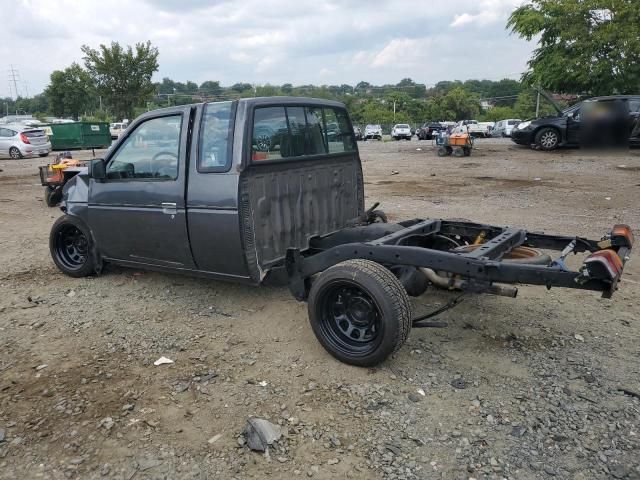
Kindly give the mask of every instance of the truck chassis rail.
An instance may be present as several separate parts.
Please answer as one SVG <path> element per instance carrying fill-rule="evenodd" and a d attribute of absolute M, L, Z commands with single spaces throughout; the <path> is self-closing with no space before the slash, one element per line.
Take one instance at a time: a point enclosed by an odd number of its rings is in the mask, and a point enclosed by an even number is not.
<path fill-rule="evenodd" d="M 400 223 L 404 228 L 374 240 L 366 242 L 346 243 L 323 250 L 302 252 L 296 249 L 289 249 L 285 261 L 291 291 L 298 300 L 306 300 L 309 288 L 308 279 L 334 265 L 350 259 L 365 259 L 389 266 L 401 265 L 426 268 L 459 276 L 463 279 L 461 290 L 480 293 L 484 292 L 495 293 L 494 283 L 538 285 L 601 291 L 604 298 L 610 298 L 616 289 L 624 264 L 629 257 L 634 237 L 626 225 L 616 225 L 610 234 L 597 241 L 578 237 L 551 235 L 465 221 L 430 219 L 422 220 L 418 219 Z M 612 252 L 619 258 L 619 269 L 612 273 L 586 268 L 586 262 L 579 271 L 572 271 L 564 265 L 564 258 L 570 253 L 588 252 L 592 254 L 603 251 Z M 410 241 L 415 242 L 436 235 L 460 238 L 476 238 L 481 235 L 488 239 L 470 252 L 448 251 L 406 244 Z M 500 260 L 512 250 L 518 246 L 523 246 L 562 252 L 561 256 L 549 265 L 537 265 L 506 262 Z"/>

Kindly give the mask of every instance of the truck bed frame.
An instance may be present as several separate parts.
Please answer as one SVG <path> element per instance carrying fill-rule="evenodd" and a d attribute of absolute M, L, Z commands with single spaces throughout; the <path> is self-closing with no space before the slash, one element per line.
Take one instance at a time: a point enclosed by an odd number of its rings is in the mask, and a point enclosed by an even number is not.
<path fill-rule="evenodd" d="M 597 241 L 583 238 L 531 232 L 520 229 L 496 226 L 465 221 L 432 219 L 416 219 L 400 223 L 403 228 L 371 241 L 345 243 L 325 249 L 302 252 L 297 249 L 288 249 L 285 263 L 291 292 L 299 300 L 306 300 L 309 289 L 309 279 L 314 275 L 348 259 L 367 259 L 389 266 L 401 265 L 426 268 L 455 275 L 463 279 L 461 290 L 479 293 L 496 293 L 494 283 L 543 285 L 548 288 L 559 287 L 601 291 L 603 297 L 610 298 L 616 288 L 620 276 L 594 275 L 582 268 L 578 271 L 569 270 L 562 261 L 569 253 L 596 252 L 609 249 L 616 252 L 622 264 L 628 260 L 632 241 L 607 236 Z M 538 265 L 501 261 L 504 255 L 519 246 L 523 246 L 562 252 L 560 256 L 548 265 Z M 456 252 L 419 246 L 420 242 L 436 235 L 468 239 L 473 239 L 481 235 L 487 240 L 470 252 Z"/>

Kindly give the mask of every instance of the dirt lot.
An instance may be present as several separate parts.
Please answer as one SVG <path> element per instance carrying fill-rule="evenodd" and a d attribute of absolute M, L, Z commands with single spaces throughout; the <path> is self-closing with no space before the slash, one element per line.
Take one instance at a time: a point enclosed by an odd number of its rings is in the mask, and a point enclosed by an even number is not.
<path fill-rule="evenodd" d="M 622 388 L 640 393 L 640 263 L 631 259 L 614 300 L 604 300 L 594 293 L 522 286 L 518 299 L 477 295 L 440 317 L 447 328 L 415 329 L 398 355 L 376 369 L 360 369 L 341 364 L 324 352 L 308 327 L 305 304 L 294 301 L 285 289 L 249 287 L 111 267 L 100 277 L 76 280 L 60 275 L 49 258 L 48 231 L 59 210 L 45 207 L 36 167 L 45 162 L 39 159 L 0 162 L 0 479 L 108 478 L 121 479 L 306 478 L 468 479 L 472 478 L 561 479 L 640 478 L 640 399 L 622 393 Z M 574 150 L 546 154 L 515 146 L 508 140 L 480 140 L 471 158 L 437 158 L 429 142 L 406 142 L 360 142 L 369 204 L 379 200 L 392 220 L 419 217 L 459 217 L 558 233 L 599 237 L 618 221 L 640 226 L 640 150 L 617 156 L 597 156 Z M 282 425 L 285 434 L 267 456 L 251 452 L 240 441 L 247 417 L 263 417 Z M 451 299 L 453 294 L 431 291 L 413 302 L 416 314 L 429 311 Z M 164 354 L 176 363 L 154 367 L 153 361 Z"/>

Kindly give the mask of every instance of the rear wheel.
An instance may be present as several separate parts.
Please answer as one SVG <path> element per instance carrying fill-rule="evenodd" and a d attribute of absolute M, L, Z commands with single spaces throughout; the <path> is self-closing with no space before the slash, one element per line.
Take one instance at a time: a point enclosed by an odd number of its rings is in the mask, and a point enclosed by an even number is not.
<path fill-rule="evenodd" d="M 9 154 L 10 158 L 15 159 L 19 159 L 23 158 L 23 157 L 20 151 L 17 147 L 11 147 L 9 151 Z"/>
<path fill-rule="evenodd" d="M 315 335 L 324 348 L 338 360 L 353 365 L 367 367 L 377 365 L 399 349 L 406 342 L 411 326 L 411 307 L 406 291 L 400 282 L 388 269 L 377 263 L 367 260 L 349 260 L 331 267 L 320 274 L 313 284 L 308 298 L 308 309 L 311 325 Z"/>
<path fill-rule="evenodd" d="M 48 153 L 49 152 L 45 153 L 38 154 L 40 158 L 41 157 L 46 157 L 50 154 Z"/>
<path fill-rule="evenodd" d="M 84 277 L 95 273 L 95 263 L 93 255 L 93 247 L 90 234 L 85 225 L 77 218 L 69 215 L 65 215 L 57 219 L 51 230 L 49 242 L 50 252 L 53 260 L 57 267 L 64 273 L 72 277 Z"/>
<path fill-rule="evenodd" d="M 549 151 L 556 149 L 560 141 L 560 137 L 559 133 L 556 129 L 552 128 L 543 128 L 536 134 L 535 138 L 535 142 L 537 146 L 543 150 Z"/>

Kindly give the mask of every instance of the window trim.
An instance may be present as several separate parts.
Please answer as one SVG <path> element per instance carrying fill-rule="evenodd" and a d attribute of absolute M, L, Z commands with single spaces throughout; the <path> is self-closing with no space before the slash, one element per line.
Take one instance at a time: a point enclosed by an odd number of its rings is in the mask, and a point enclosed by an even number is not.
<path fill-rule="evenodd" d="M 249 114 L 248 131 L 245 143 L 245 147 L 247 151 L 245 155 L 245 163 L 247 166 L 254 165 L 269 165 L 281 163 L 289 163 L 295 161 L 310 161 L 322 158 L 336 158 L 355 155 L 359 154 L 352 123 L 346 107 L 338 105 L 320 104 L 302 102 L 296 102 L 292 103 L 268 103 L 252 106 Z M 330 153 L 326 144 L 327 153 L 313 154 L 306 154 L 299 156 L 273 159 L 269 159 L 254 161 L 252 157 L 253 134 L 255 119 L 255 111 L 259 109 L 274 107 L 281 107 L 285 109 L 285 115 L 287 115 L 287 108 L 291 107 L 318 108 L 322 108 L 322 120 L 325 131 L 323 137 L 325 144 L 329 141 L 326 137 L 326 127 L 324 119 L 324 109 L 329 108 L 343 110 L 346 114 L 354 147 L 353 151 L 336 152 Z M 287 121 L 287 128 L 289 129 L 288 119 Z M 305 123 L 306 121 L 306 109 L 305 111 Z M 307 150 L 307 146 L 305 146 L 305 153 Z"/>
<path fill-rule="evenodd" d="M 106 177 L 104 181 L 109 183 L 114 182 L 131 182 L 135 181 L 140 182 L 176 182 L 180 177 L 180 169 L 184 121 L 184 111 L 175 111 L 170 113 L 168 112 L 160 115 L 152 116 L 143 119 L 130 129 L 124 138 L 119 143 L 116 149 L 111 153 L 105 166 Z M 180 123 L 178 147 L 177 169 L 175 178 L 108 178 L 108 170 L 110 165 L 125 146 L 128 140 L 137 129 L 140 126 L 149 121 L 169 117 L 176 117 L 180 116 Z"/>
<path fill-rule="evenodd" d="M 229 171 L 233 163 L 233 149 L 235 132 L 236 118 L 238 102 L 236 101 L 230 101 L 231 105 L 230 114 L 228 133 L 227 154 L 227 160 L 225 165 L 209 167 L 203 167 L 201 163 L 203 143 L 204 137 L 203 132 L 206 114 L 206 109 L 209 104 L 222 103 L 228 103 L 224 101 L 222 102 L 210 102 L 204 105 L 202 112 L 198 129 L 198 142 L 196 156 L 196 171 L 199 173 L 225 173 Z"/>

